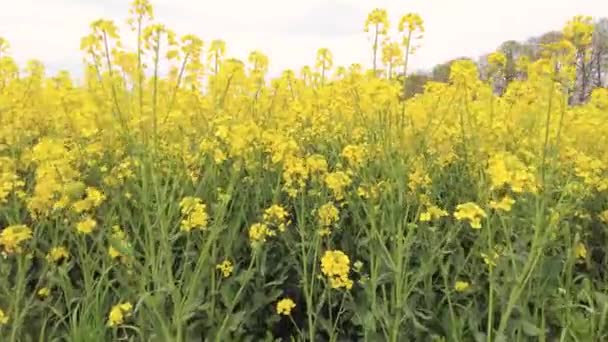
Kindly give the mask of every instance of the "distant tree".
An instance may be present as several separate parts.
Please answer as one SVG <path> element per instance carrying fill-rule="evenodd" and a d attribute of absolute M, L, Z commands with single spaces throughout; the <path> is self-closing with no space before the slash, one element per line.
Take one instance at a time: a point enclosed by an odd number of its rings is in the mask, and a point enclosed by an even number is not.
<path fill-rule="evenodd" d="M 425 86 L 428 82 L 433 80 L 431 75 L 427 73 L 421 72 L 414 72 L 407 77 L 406 88 L 404 96 L 406 100 L 418 94 L 424 93 Z"/>
<path fill-rule="evenodd" d="M 450 72 L 452 64 L 456 61 L 464 60 L 468 60 L 472 61 L 472 59 L 467 57 L 461 57 L 454 59 L 442 64 L 440 64 L 434 67 L 431 73 L 432 80 L 438 82 L 448 82 L 449 80 Z"/>
<path fill-rule="evenodd" d="M 590 70 L 592 70 L 592 83 L 593 87 L 608 87 L 608 32 L 608 18 L 602 18 L 595 24 L 595 28 L 593 36 L 591 57 L 590 64 Z"/>
<path fill-rule="evenodd" d="M 590 82 L 589 64 L 590 48 L 593 41 L 594 29 L 594 25 L 591 17 L 587 16 L 576 16 L 567 23 L 563 30 L 564 39 L 568 40 L 574 47 L 576 51 L 575 61 L 576 65 L 576 78 L 578 85 L 576 91 L 578 94 L 578 102 L 581 103 L 585 101 L 589 95 L 589 88 L 588 86 Z"/>
<path fill-rule="evenodd" d="M 523 77 L 519 72 L 517 65 L 521 58 L 524 57 L 530 58 L 530 47 L 516 41 L 511 40 L 507 41 L 500 45 L 498 51 L 502 52 L 506 58 L 506 64 L 504 68 L 504 75 L 506 86 L 512 82 L 512 81 Z"/>

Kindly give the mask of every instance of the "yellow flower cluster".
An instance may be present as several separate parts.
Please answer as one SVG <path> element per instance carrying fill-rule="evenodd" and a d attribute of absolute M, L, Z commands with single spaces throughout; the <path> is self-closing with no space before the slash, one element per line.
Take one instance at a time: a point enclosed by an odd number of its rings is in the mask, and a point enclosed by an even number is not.
<path fill-rule="evenodd" d="M 270 227 L 275 227 L 280 232 L 284 232 L 286 228 L 290 223 L 288 219 L 289 215 L 287 211 L 283 207 L 279 205 L 273 205 L 264 211 L 263 217 L 264 223 Z"/>
<path fill-rule="evenodd" d="M 319 226 L 319 233 L 323 236 L 328 236 L 331 232 L 331 226 L 335 224 L 339 219 L 339 211 L 336 207 L 331 201 L 322 205 L 317 211 L 317 218 Z"/>
<path fill-rule="evenodd" d="M 9 317 L 1 308 L 0 311 L 0 325 L 4 325 L 8 323 L 9 319 Z"/>
<path fill-rule="evenodd" d="M 32 237 L 32 230 L 28 227 L 24 225 L 13 225 L 5 228 L 0 232 L 0 245 L 3 249 L 3 253 L 11 255 L 9 254 L 21 253 L 23 249 L 22 243 L 31 239 Z"/>
<path fill-rule="evenodd" d="M 85 218 L 79 221 L 76 225 L 76 230 L 80 233 L 84 234 L 88 234 L 92 233 L 95 228 L 97 227 L 97 223 L 93 218 L 89 217 L 85 217 Z"/>
<path fill-rule="evenodd" d="M 196 229 L 203 230 L 207 228 L 208 220 L 208 216 L 206 210 L 206 205 L 202 203 L 202 199 L 195 197 L 184 197 L 180 203 L 181 212 L 183 218 L 181 222 L 181 230 L 186 232 L 190 232 L 191 230 Z"/>
<path fill-rule="evenodd" d="M 288 298 L 284 298 L 277 302 L 276 309 L 276 310 L 279 315 L 284 315 L 288 316 L 291 315 L 291 312 L 296 306 L 295 302 L 292 299 Z"/>
<path fill-rule="evenodd" d="M 216 269 L 219 270 L 224 278 L 227 278 L 232 274 L 234 267 L 231 261 L 226 259 L 227 260 L 222 261 L 220 264 L 216 265 Z"/>
<path fill-rule="evenodd" d="M 328 173 L 325 178 L 325 183 L 327 187 L 331 190 L 336 200 L 343 200 L 346 192 L 346 188 L 351 185 L 352 181 L 351 177 L 347 173 L 340 171 L 336 171 L 338 172 Z"/>
<path fill-rule="evenodd" d="M 344 159 L 348 162 L 348 164 L 354 167 L 359 167 L 363 166 L 367 156 L 367 151 L 364 146 L 356 145 L 347 145 L 343 150 L 341 154 Z"/>
<path fill-rule="evenodd" d="M 428 222 L 439 219 L 441 218 L 449 215 L 448 212 L 436 206 L 432 205 L 427 208 L 426 211 L 422 212 L 419 219 L 422 222 Z"/>
<path fill-rule="evenodd" d="M 249 239 L 253 242 L 266 242 L 267 238 L 271 237 L 276 235 L 276 232 L 268 227 L 265 223 L 255 223 L 249 227 Z"/>
<path fill-rule="evenodd" d="M 340 250 L 328 250 L 323 254 L 321 261 L 321 268 L 322 272 L 329 280 L 331 287 L 335 289 L 343 288 L 347 289 L 351 289 L 353 285 L 353 281 L 349 278 L 350 266 L 350 258 Z"/>
<path fill-rule="evenodd" d="M 69 252 L 67 248 L 63 246 L 59 246 L 57 247 L 53 247 L 48 253 L 46 257 L 47 261 L 53 263 L 59 263 L 63 261 L 67 261 L 68 260 L 70 256 Z"/>
<path fill-rule="evenodd" d="M 509 196 L 506 196 L 501 199 L 497 201 L 494 200 L 490 201 L 490 208 L 497 210 L 499 210 L 505 212 L 510 212 L 512 208 L 512 206 L 515 204 L 515 200 Z"/>
<path fill-rule="evenodd" d="M 0 38 L 0 234 L 1 268 L 19 275 L 22 260 L 44 266 L 41 272 L 28 272 L 24 295 L 42 300 L 56 294 L 61 300 L 24 306 L 5 295 L 9 312 L 0 311 L 0 324 L 7 324 L 10 314 L 21 323 L 32 317 L 43 317 L 38 308 L 65 311 L 64 304 L 95 293 L 71 293 L 55 281 L 81 283 L 81 276 L 118 289 L 168 289 L 167 296 L 178 294 L 183 305 L 160 305 L 168 317 L 193 303 L 215 303 L 208 323 L 214 326 L 229 306 L 209 299 L 216 293 L 229 293 L 236 268 L 252 260 L 252 269 L 279 268 L 271 277 L 308 278 L 287 280 L 298 286 L 318 276 L 332 289 L 352 289 L 355 281 L 378 287 L 360 295 L 380 295 L 386 289 L 396 289 L 393 278 L 374 279 L 385 263 L 397 265 L 409 246 L 419 246 L 422 239 L 442 244 L 463 238 L 449 229 L 463 225 L 480 230 L 484 224 L 492 227 L 491 244 L 511 244 L 504 249 L 477 243 L 466 249 L 468 265 L 446 265 L 455 270 L 467 270 L 466 278 L 448 280 L 448 292 L 487 291 L 487 287 L 472 284 L 485 282 L 485 268 L 505 264 L 518 268 L 523 263 L 513 261 L 512 235 L 522 239 L 518 246 L 541 246 L 545 235 L 554 240 L 545 254 L 523 253 L 531 258 L 564 257 L 595 268 L 603 266 L 596 256 L 595 227 L 608 225 L 608 123 L 608 89 L 589 89 L 580 104 L 572 105 L 572 90 L 582 84 L 581 67 L 600 60 L 589 53 L 596 36 L 591 18 L 579 16 L 567 23 L 559 40 L 528 51 L 491 53 L 485 66 L 464 58 L 439 67 L 434 78 L 412 94 L 408 93 L 419 80 L 406 69 L 425 31 L 423 18 L 414 13 L 402 16 L 392 37 L 386 9 L 374 9 L 363 26 L 373 40 L 373 70 L 358 64 L 338 66 L 330 49 L 320 48 L 309 66 L 270 77 L 270 59 L 257 49 L 241 60 L 228 56 L 224 41 L 205 42 L 193 35 L 180 36 L 154 21 L 153 9 L 147 0 L 134 0 L 128 25 L 138 40 L 125 42 L 117 24 L 107 20 L 95 21 L 81 43 L 86 65 L 78 83 L 66 71 L 49 76 L 40 62 L 32 61 L 22 67 L 10 56 L 6 41 Z M 120 301 L 126 293 L 112 290 L 107 325 L 122 326 L 135 309 L 131 303 Z M 197 271 L 222 279 L 201 292 L 189 285 Z M 296 299 L 283 298 L 271 309 L 279 315 L 292 315 Z M 257 293 L 255 286 L 267 283 L 264 272 L 252 272 L 245 293 Z M 415 227 L 413 220 L 432 229 L 411 229 L 405 246 L 398 227 Z M 550 234 L 530 234 L 528 226 L 547 221 Z M 406 324 L 394 327 L 395 339 L 408 340 Z M 312 285 L 305 291 L 307 301 L 323 298 Z M 141 338 L 149 337 L 147 315 L 142 314 Z M 336 248 L 357 252 L 358 259 L 352 266 L 348 254 Z M 297 268 L 320 262 L 321 272 Z M 239 310 L 247 310 L 242 297 L 234 299 Z M 198 321 L 200 313 L 177 312 Z M 266 290 L 274 294 L 281 284 L 274 282 Z M 217 338 L 244 339 L 235 332 Z M 205 237 L 187 234 L 199 230 Z M 403 265 L 407 273 L 419 270 Z M 505 284 L 513 284 L 507 271 Z"/>
<path fill-rule="evenodd" d="M 124 302 L 113 306 L 110 311 L 108 318 L 108 326 L 113 327 L 121 325 L 125 322 L 125 319 L 131 315 L 133 307 L 132 304 L 128 302 Z"/>
<path fill-rule="evenodd" d="M 481 219 L 488 217 L 483 209 L 482 209 L 476 204 L 472 202 L 468 202 L 463 204 L 459 204 L 456 208 L 454 215 L 455 218 L 460 221 L 468 221 L 472 228 L 477 229 L 481 229 Z"/>
<path fill-rule="evenodd" d="M 263 222 L 255 223 L 249 227 L 249 238 L 251 242 L 266 242 L 268 237 L 276 236 L 277 232 L 284 232 L 286 228 L 291 222 L 289 219 L 289 214 L 284 207 L 275 204 L 264 210 L 263 217 Z"/>
<path fill-rule="evenodd" d="M 470 283 L 468 282 L 459 280 L 455 282 L 454 289 L 458 292 L 463 292 L 469 289 L 470 287 Z"/>
<path fill-rule="evenodd" d="M 515 156 L 509 153 L 498 153 L 490 158 L 487 172 L 491 180 L 491 190 L 498 190 L 509 185 L 511 190 L 516 193 L 529 192 L 534 193 L 538 190 L 533 168 L 527 166 Z"/>

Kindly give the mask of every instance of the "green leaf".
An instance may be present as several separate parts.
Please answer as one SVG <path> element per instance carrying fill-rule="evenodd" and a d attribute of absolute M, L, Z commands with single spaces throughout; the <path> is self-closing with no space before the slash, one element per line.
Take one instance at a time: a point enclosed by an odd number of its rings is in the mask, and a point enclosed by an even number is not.
<path fill-rule="evenodd" d="M 528 336 L 532 337 L 536 337 L 542 335 L 543 333 L 542 329 L 541 329 L 534 324 L 528 321 L 524 320 L 520 320 L 519 322 L 521 326 L 523 333 Z"/>

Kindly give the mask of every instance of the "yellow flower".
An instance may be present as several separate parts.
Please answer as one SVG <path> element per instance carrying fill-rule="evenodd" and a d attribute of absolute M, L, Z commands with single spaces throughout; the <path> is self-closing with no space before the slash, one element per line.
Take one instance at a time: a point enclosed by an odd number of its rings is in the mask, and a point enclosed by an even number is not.
<path fill-rule="evenodd" d="M 465 281 L 456 281 L 454 287 L 454 289 L 458 292 L 463 292 L 467 290 L 470 286 L 470 283 Z"/>
<path fill-rule="evenodd" d="M 342 154 L 341 154 L 343 158 L 347 160 L 349 164 L 355 167 L 359 167 L 362 166 L 366 159 L 367 151 L 364 146 L 356 145 L 349 145 L 343 148 Z"/>
<path fill-rule="evenodd" d="M 291 315 L 291 312 L 296 306 L 295 302 L 291 299 L 289 298 L 284 298 L 279 301 L 276 306 L 276 310 L 279 315 L 285 315 L 287 316 Z"/>
<path fill-rule="evenodd" d="M 24 225 L 13 225 L 5 228 L 0 234 L 0 246 L 2 246 L 5 252 L 9 254 L 17 253 L 21 253 L 22 247 L 20 244 L 32 238 L 32 232 L 30 228 Z"/>
<path fill-rule="evenodd" d="M 120 257 L 123 255 L 117 249 L 112 246 L 109 246 L 108 249 L 108 253 L 112 259 L 115 259 Z"/>
<path fill-rule="evenodd" d="M 325 178 L 325 183 L 332 192 L 337 200 L 343 200 L 345 193 L 345 188 L 349 186 L 352 182 L 352 181 L 349 175 L 341 171 L 336 172 L 327 174 Z"/>
<path fill-rule="evenodd" d="M 332 202 L 328 202 L 320 207 L 317 213 L 319 225 L 323 228 L 328 227 L 337 222 L 339 218 L 339 211 Z"/>
<path fill-rule="evenodd" d="M 43 299 L 47 298 L 50 294 L 50 289 L 47 287 L 43 287 L 37 291 L 37 295 L 42 299 Z"/>
<path fill-rule="evenodd" d="M 108 326 L 112 327 L 123 324 L 126 317 L 130 317 L 132 310 L 132 305 L 128 302 L 124 302 L 126 303 L 121 303 L 113 306 L 109 314 L 108 321 Z"/>
<path fill-rule="evenodd" d="M 490 189 L 493 190 L 501 189 L 505 186 L 509 185 L 514 193 L 520 193 L 524 192 L 535 193 L 537 192 L 537 182 L 532 168 L 527 166 L 517 157 L 507 152 L 493 154 L 488 163 L 488 167 L 486 171 L 490 177 L 491 184 Z"/>
<path fill-rule="evenodd" d="M 456 207 L 456 211 L 453 216 L 460 221 L 468 220 L 472 228 L 477 229 L 481 229 L 481 219 L 487 217 L 486 213 L 476 204 L 472 202 L 461 204 Z"/>
<path fill-rule="evenodd" d="M 493 52 L 495 53 L 491 53 L 488 57 L 488 62 L 491 66 L 499 69 L 505 67 L 507 62 L 507 59 L 505 55 L 501 52 Z"/>
<path fill-rule="evenodd" d="M 323 274 L 328 277 L 332 288 L 339 288 L 343 287 L 347 289 L 351 289 L 353 284 L 352 280 L 349 279 L 350 263 L 349 257 L 341 251 L 337 250 L 327 250 L 324 254 L 321 260 L 321 269 Z"/>
<path fill-rule="evenodd" d="M 601 221 L 607 224 L 608 224 L 608 210 L 606 210 L 601 213 L 600 212 L 599 218 Z"/>
<path fill-rule="evenodd" d="M 184 197 L 180 203 L 181 212 L 183 217 L 181 224 L 181 230 L 184 231 L 189 232 L 193 229 L 198 229 L 203 230 L 207 228 L 208 218 L 206 211 L 206 205 L 202 203 L 202 199 L 195 197 Z"/>
<path fill-rule="evenodd" d="M 79 233 L 86 234 L 90 234 L 96 228 L 97 224 L 95 220 L 89 217 L 86 218 L 77 223 L 76 228 Z"/>
<path fill-rule="evenodd" d="M 424 24 L 423 20 L 419 14 L 413 13 L 408 13 L 401 18 L 398 26 L 399 32 L 409 31 L 410 32 L 418 31 L 420 32 L 424 32 Z"/>
<path fill-rule="evenodd" d="M 272 205 L 270 208 L 266 209 L 263 215 L 263 219 L 265 224 L 278 228 L 278 230 L 282 232 L 285 231 L 287 225 L 290 223 L 288 219 L 289 214 L 282 206 L 278 205 Z"/>
<path fill-rule="evenodd" d="M 418 219 L 422 222 L 427 222 L 447 216 L 448 214 L 446 211 L 434 205 L 429 207 L 426 211 L 420 214 L 420 219 Z"/>
<path fill-rule="evenodd" d="M 586 259 L 588 252 L 587 248 L 584 243 L 580 242 L 578 242 L 575 247 L 574 250 L 576 258 L 583 260 Z"/>
<path fill-rule="evenodd" d="M 327 172 L 328 167 L 326 159 L 321 155 L 316 154 L 309 156 L 306 160 L 306 166 L 308 170 L 311 174 L 319 173 L 321 174 Z"/>
<path fill-rule="evenodd" d="M 322 227 L 324 228 L 320 228 L 318 231 L 319 236 L 324 237 L 331 235 L 331 229 L 330 229 L 326 227 Z"/>
<path fill-rule="evenodd" d="M 430 222 L 432 219 L 432 217 L 430 213 L 428 212 L 424 212 L 420 214 L 420 216 L 419 220 L 422 222 Z"/>
<path fill-rule="evenodd" d="M 515 200 L 508 196 L 504 196 L 500 201 L 490 201 L 490 206 L 492 209 L 499 210 L 506 212 L 510 212 L 514 203 L 515 203 Z"/>
<path fill-rule="evenodd" d="M 5 314 L 5 313 L 1 308 L 0 311 L 0 325 L 4 325 L 8 323 L 9 319 L 9 316 Z"/>
<path fill-rule="evenodd" d="M 61 246 L 57 246 L 59 247 L 53 247 L 49 252 L 46 257 L 47 261 L 55 263 L 58 263 L 64 260 L 68 260 L 69 258 L 69 252 L 66 247 Z"/>
<path fill-rule="evenodd" d="M 249 229 L 249 237 L 252 242 L 265 242 L 267 238 L 268 237 L 273 236 L 275 235 L 274 231 L 270 230 L 268 226 L 266 224 L 260 223 L 254 223 Z"/>
<path fill-rule="evenodd" d="M 223 262 L 215 266 L 217 270 L 221 271 L 223 277 L 226 278 L 230 276 L 232 274 L 234 267 L 231 261 L 229 260 L 224 260 Z"/>
<path fill-rule="evenodd" d="M 101 203 L 105 200 L 105 196 L 102 192 L 97 189 L 92 187 L 88 187 L 85 191 L 86 191 L 86 198 L 78 201 L 73 204 L 72 207 L 75 212 L 80 214 L 81 213 L 92 209 L 97 207 L 101 205 Z"/>
<path fill-rule="evenodd" d="M 389 27 L 389 23 L 388 14 L 385 9 L 376 8 L 369 13 L 364 25 L 364 31 L 369 33 L 370 28 L 375 27 L 379 28 L 377 34 L 386 34 Z"/>
<path fill-rule="evenodd" d="M 112 232 L 111 237 L 109 240 L 108 253 L 111 259 L 117 259 L 128 266 L 130 266 L 130 261 L 129 255 L 124 255 L 131 249 L 131 245 L 127 238 L 127 235 L 118 224 L 112 227 Z"/>

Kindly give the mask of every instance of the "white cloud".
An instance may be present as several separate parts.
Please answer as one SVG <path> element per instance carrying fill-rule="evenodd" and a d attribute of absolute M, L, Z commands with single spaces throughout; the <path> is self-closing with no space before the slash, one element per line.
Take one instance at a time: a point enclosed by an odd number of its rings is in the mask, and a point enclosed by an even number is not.
<path fill-rule="evenodd" d="M 608 14 L 608 2 L 597 0 L 512 0 L 508 2 L 495 0 L 375 0 L 321 0 L 299 1 L 269 0 L 223 0 L 219 1 L 155 0 L 154 4 L 158 20 L 180 33 L 195 33 L 206 41 L 219 38 L 227 41 L 229 55 L 245 59 L 250 50 L 258 49 L 269 55 L 273 74 L 284 68 L 299 69 L 302 65 L 314 63 L 316 48 L 327 47 L 333 51 L 336 64 L 348 64 L 352 62 L 370 63 L 370 39 L 361 31 L 366 13 L 376 6 L 389 10 L 394 29 L 400 15 L 409 12 L 418 12 L 424 17 L 427 30 L 419 53 L 411 59 L 413 68 L 429 68 L 438 63 L 460 56 L 476 56 L 491 51 L 504 41 L 511 39 L 522 40 L 560 27 L 574 14 Z M 0 14 L 0 34 L 11 42 L 13 55 L 21 62 L 33 58 L 40 59 L 53 69 L 63 68 L 78 69 L 82 55 L 79 49 L 80 37 L 86 34 L 91 21 L 104 16 L 124 24 L 127 14 L 129 0 L 22 0 L 5 6 Z"/>

